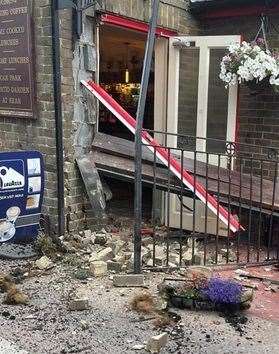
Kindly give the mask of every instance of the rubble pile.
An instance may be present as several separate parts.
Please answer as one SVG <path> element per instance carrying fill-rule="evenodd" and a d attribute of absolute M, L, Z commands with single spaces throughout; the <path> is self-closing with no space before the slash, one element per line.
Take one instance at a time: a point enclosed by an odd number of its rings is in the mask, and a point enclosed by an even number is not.
<path fill-rule="evenodd" d="M 134 256 L 133 255 L 134 248 L 132 240 L 132 230 L 128 229 L 116 232 L 108 232 L 104 229 L 99 232 L 92 232 L 88 230 L 83 231 L 76 235 L 61 239 L 63 246 L 68 253 L 75 253 L 77 257 L 81 257 L 87 264 L 90 274 L 94 276 L 104 276 L 109 272 L 113 273 L 128 272 L 133 269 Z M 151 230 L 143 236 L 141 254 L 143 266 L 150 267 L 166 267 L 168 258 L 168 268 L 174 268 L 192 265 L 202 265 L 204 261 L 204 247 L 202 243 L 198 241 L 192 241 L 192 239 L 185 237 L 181 242 L 174 238 L 167 242 L 167 233 L 162 227 L 154 237 Z M 236 255 L 232 250 L 220 249 L 218 256 L 218 263 L 233 262 L 236 260 Z M 213 264 L 216 257 L 208 252 L 206 260 L 208 264 Z"/>

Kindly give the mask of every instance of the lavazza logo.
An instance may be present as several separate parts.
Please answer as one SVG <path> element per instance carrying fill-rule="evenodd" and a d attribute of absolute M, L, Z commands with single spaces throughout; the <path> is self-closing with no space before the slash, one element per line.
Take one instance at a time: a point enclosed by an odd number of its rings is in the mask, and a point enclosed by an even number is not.
<path fill-rule="evenodd" d="M 23 172 L 23 166 L 22 161 L 19 161 L 15 162 L 15 168 L 5 166 L 2 160 L 2 163 L 0 163 L 0 190 L 3 190 L 20 188 L 24 187 L 25 183 L 25 180 Z"/>

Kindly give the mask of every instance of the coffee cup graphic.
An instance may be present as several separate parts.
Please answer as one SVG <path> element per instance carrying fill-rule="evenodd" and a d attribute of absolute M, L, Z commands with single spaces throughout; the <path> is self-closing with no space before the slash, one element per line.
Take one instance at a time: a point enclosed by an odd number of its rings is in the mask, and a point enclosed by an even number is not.
<path fill-rule="evenodd" d="M 12 223 L 8 221 L 2 221 L 4 222 L 0 222 L 0 242 L 4 242 L 9 240 L 15 235 L 15 231 L 16 231 L 14 226 L 13 223 Z"/>
<path fill-rule="evenodd" d="M 7 221 L 14 223 L 15 223 L 15 222 L 20 214 L 21 211 L 19 207 L 15 206 L 12 207 L 11 207 L 6 211 L 6 215 Z"/>

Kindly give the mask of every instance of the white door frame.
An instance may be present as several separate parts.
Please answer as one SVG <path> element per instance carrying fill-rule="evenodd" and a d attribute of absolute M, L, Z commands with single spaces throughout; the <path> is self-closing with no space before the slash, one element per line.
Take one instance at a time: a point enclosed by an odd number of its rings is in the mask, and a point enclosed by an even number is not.
<path fill-rule="evenodd" d="M 239 43 L 242 36 L 234 35 L 232 36 L 194 36 L 172 37 L 169 42 L 169 78 L 167 124 L 168 132 L 177 134 L 178 117 L 179 83 L 179 73 L 180 53 L 181 47 L 177 44 L 180 42 L 185 43 L 195 43 L 195 48 L 199 48 L 199 76 L 198 95 L 197 100 L 198 104 L 197 109 L 197 119 L 196 136 L 202 138 L 206 138 L 207 134 L 207 118 L 208 96 L 209 73 L 210 63 L 210 50 L 212 49 L 228 47 L 231 43 Z M 238 90 L 237 85 L 229 87 L 227 126 L 227 130 L 226 141 L 235 142 L 236 124 L 237 94 Z M 206 152 L 206 140 L 197 139 L 196 151 Z M 177 136 L 168 136 L 167 142 L 169 146 L 177 147 Z M 214 163 L 217 157 L 211 156 L 210 162 Z"/>
<path fill-rule="evenodd" d="M 167 129 L 168 133 L 177 134 L 178 121 L 179 89 L 180 55 L 181 45 L 194 47 L 199 49 L 199 68 L 197 106 L 196 137 L 207 138 L 208 95 L 210 60 L 210 49 L 225 48 L 232 44 L 241 42 L 241 36 L 182 36 L 170 38 L 169 45 L 168 95 L 167 124 Z M 177 199 L 176 195 L 166 196 L 165 205 L 169 205 L 170 215 L 165 215 L 166 222 L 170 227 L 179 228 L 181 227 L 190 230 L 194 226 L 191 220 L 193 220 L 193 213 L 189 211 L 183 211 L 182 224 L 181 223 L 180 210 L 177 209 Z M 238 86 L 230 86 L 228 96 L 228 103 L 227 124 L 226 141 L 235 142 L 238 92 Z M 195 231 L 212 233 L 216 233 L 216 217 L 209 211 L 205 211 L 205 206 L 196 201 L 195 216 Z M 206 152 L 206 139 L 196 139 L 196 151 Z M 167 147 L 177 148 L 177 135 L 168 135 L 167 140 Z M 228 236 L 227 227 L 219 221 L 218 235 Z M 208 163 L 217 165 L 218 161 L 218 156 L 210 153 Z M 196 158 L 201 161 L 206 161 L 206 154 L 197 154 Z M 190 198 L 182 198 L 190 208 L 193 200 Z M 189 151 L 184 154 L 185 157 L 194 158 L 194 153 Z M 227 168 L 227 161 L 225 157 L 221 161 L 221 166 Z M 207 226 L 205 226 L 205 219 L 204 215 L 207 215 Z"/>

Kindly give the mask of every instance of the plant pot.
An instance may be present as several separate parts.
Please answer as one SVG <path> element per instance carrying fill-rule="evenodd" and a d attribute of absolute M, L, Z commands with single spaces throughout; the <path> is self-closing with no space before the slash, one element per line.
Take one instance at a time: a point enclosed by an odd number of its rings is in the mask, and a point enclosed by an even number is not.
<path fill-rule="evenodd" d="M 251 81 L 249 81 L 245 82 L 245 85 L 250 89 L 251 93 L 251 95 L 257 95 L 262 93 L 268 89 L 271 86 L 269 80 L 270 78 L 268 77 L 260 81 L 254 79 Z"/>
<path fill-rule="evenodd" d="M 241 309 L 241 305 L 240 303 L 236 304 L 220 303 L 216 304 L 215 305 L 215 310 L 219 312 L 228 313 L 233 313 L 237 312 Z"/>
<path fill-rule="evenodd" d="M 183 296 L 175 295 L 174 295 L 170 297 L 170 301 L 173 306 L 177 308 L 183 309 L 187 308 L 189 309 L 193 309 L 194 307 L 194 299 L 187 298 Z"/>

